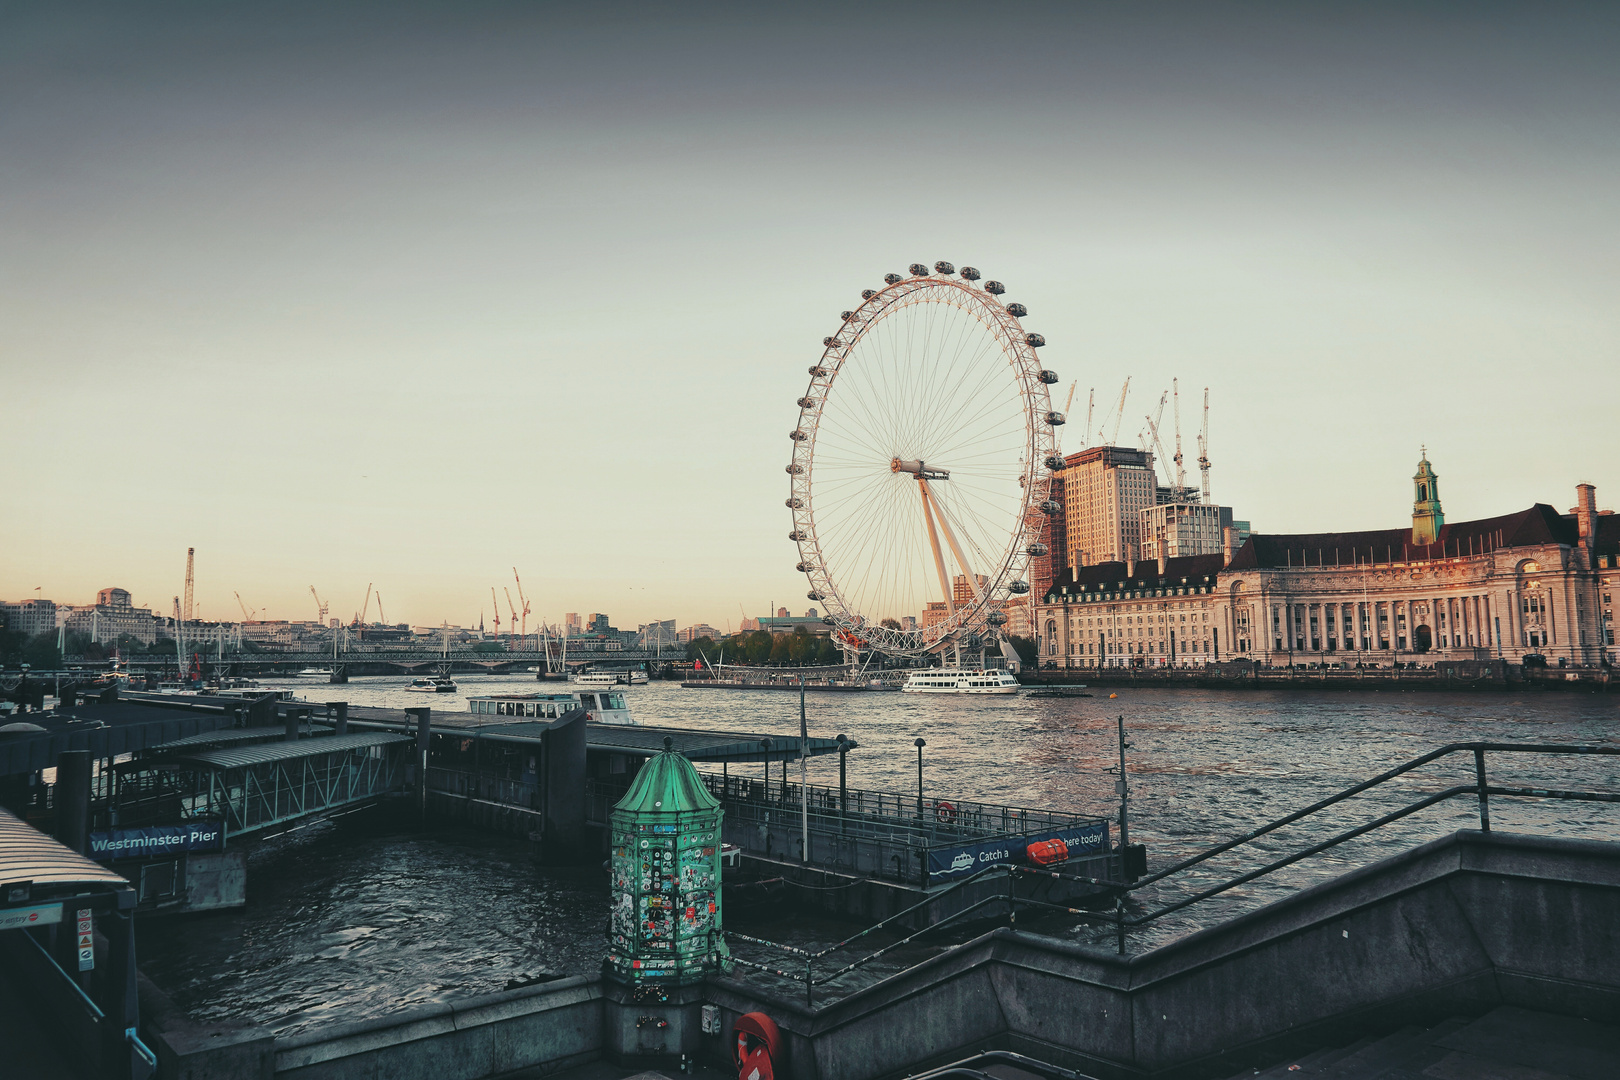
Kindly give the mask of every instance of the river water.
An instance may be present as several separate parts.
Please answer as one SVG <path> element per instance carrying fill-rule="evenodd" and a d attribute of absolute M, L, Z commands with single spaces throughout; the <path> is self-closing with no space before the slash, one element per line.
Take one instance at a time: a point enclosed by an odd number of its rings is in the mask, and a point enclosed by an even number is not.
<path fill-rule="evenodd" d="M 1445 743 L 1482 740 L 1620 745 L 1620 697 L 1538 692 L 1517 695 L 1374 691 L 1319 693 L 1127 689 L 1086 698 L 976 698 L 887 694 L 808 694 L 808 730 L 818 737 L 844 733 L 860 745 L 847 759 L 851 788 L 915 793 L 917 781 L 915 739 L 922 736 L 924 796 L 1116 816 L 1117 716 L 1126 721 L 1132 841 L 1147 844 L 1151 870 L 1277 818 Z M 598 971 L 607 900 L 605 879 L 597 870 L 542 867 L 527 842 L 460 828 L 405 831 L 379 811 L 363 811 L 256 843 L 250 858 L 249 904 L 240 911 L 143 922 L 139 936 L 142 968 L 198 1019 L 253 1019 L 281 1032 L 378 1015 L 414 1004 L 495 991 L 523 981 Z M 1478 826 L 1476 803 L 1459 798 L 1134 932 L 1131 949 L 1146 949 L 1453 830 Z M 1152 908 L 1346 829 L 1438 789 L 1472 780 L 1472 755 L 1456 755 L 1134 896 L 1133 909 Z M 627 689 L 632 712 L 642 723 L 712 730 L 797 733 L 799 697 L 782 692 L 683 690 L 674 682 Z M 405 690 L 408 678 L 358 678 L 341 687 L 305 682 L 298 689 L 309 700 L 463 711 L 466 694 L 534 691 L 534 677 L 457 676 L 462 693 L 425 698 Z M 1493 828 L 1620 841 L 1620 805 L 1499 799 L 1492 801 Z M 1620 791 L 1620 757 L 1492 756 L 1493 783 Z M 808 946 L 838 940 L 853 928 L 825 920 L 738 913 L 727 918 L 731 928 Z M 1080 942 L 1113 939 L 1072 919 L 1047 918 L 1036 929 Z M 886 974 L 942 946 L 936 942 L 900 950 L 866 976 Z M 810 761 L 810 783 L 837 784 L 837 758 Z"/>

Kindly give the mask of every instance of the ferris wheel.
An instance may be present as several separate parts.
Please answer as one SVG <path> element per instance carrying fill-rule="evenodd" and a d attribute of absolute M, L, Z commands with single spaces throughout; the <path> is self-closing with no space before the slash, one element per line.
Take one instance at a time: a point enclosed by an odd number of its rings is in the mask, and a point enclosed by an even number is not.
<path fill-rule="evenodd" d="M 1014 603 L 1027 602 L 1029 562 L 1047 555 L 1045 523 L 1061 509 L 1050 497 L 1051 472 L 1061 467 L 1053 431 L 1065 418 L 1052 409 L 1048 389 L 1059 377 L 1038 362 L 1044 338 L 1021 327 L 1025 306 L 999 300 L 1006 289 L 969 266 L 911 264 L 909 277 L 888 273 L 883 288 L 863 290 L 860 307 L 842 313 L 842 323 L 813 367 L 794 430 L 789 506 L 810 600 L 822 603 L 836 640 L 848 650 L 916 657 L 1000 635 Z"/>

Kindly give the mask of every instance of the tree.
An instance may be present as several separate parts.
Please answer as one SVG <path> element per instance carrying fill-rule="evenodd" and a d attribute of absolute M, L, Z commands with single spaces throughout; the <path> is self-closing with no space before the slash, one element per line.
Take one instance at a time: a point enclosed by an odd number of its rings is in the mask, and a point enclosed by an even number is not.
<path fill-rule="evenodd" d="M 791 660 L 791 634 L 773 635 L 772 645 L 769 655 L 769 660 L 774 663 L 784 663 Z"/>
<path fill-rule="evenodd" d="M 841 651 L 829 636 L 819 638 L 815 659 L 816 663 L 825 665 L 840 663 L 843 659 Z"/>
<path fill-rule="evenodd" d="M 503 643 L 496 641 L 482 641 L 475 644 L 471 651 L 481 654 L 501 653 L 506 651 Z"/>
<path fill-rule="evenodd" d="M 763 663 L 769 661 L 774 641 L 772 635 L 765 631 L 756 631 L 749 635 L 746 647 L 746 658 L 751 663 Z"/>
<path fill-rule="evenodd" d="M 901 627 L 899 621 L 891 617 L 888 617 L 881 620 L 881 626 L 887 628 L 900 631 Z"/>
<path fill-rule="evenodd" d="M 716 659 L 718 650 L 713 639 L 706 635 L 689 641 L 686 647 L 686 657 L 688 661 L 698 660 L 705 656 L 712 662 Z"/>
<path fill-rule="evenodd" d="M 1011 634 L 1010 641 L 1022 664 L 1032 668 L 1038 666 L 1039 650 L 1038 642 L 1033 639 Z"/>

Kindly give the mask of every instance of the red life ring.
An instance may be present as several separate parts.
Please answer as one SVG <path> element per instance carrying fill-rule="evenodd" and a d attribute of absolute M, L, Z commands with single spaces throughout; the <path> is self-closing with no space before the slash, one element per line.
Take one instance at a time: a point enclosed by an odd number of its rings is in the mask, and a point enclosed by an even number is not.
<path fill-rule="evenodd" d="M 935 805 L 936 819 L 942 824 L 951 824 L 955 822 L 957 816 L 956 809 L 953 804 L 947 801 L 937 801 Z"/>
<path fill-rule="evenodd" d="M 772 1019 L 763 1013 L 755 1012 L 738 1017 L 733 1029 L 737 1041 L 733 1051 L 734 1063 L 738 1069 L 739 1080 L 774 1080 L 775 1058 L 780 1055 L 782 1041 L 779 1029 Z"/>

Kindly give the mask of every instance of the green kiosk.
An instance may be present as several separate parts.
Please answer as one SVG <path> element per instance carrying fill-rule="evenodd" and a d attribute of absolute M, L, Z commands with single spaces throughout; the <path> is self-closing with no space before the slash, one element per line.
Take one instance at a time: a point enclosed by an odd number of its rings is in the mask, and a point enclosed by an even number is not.
<path fill-rule="evenodd" d="M 607 975 L 633 987 L 698 985 L 728 955 L 722 932 L 721 889 L 721 804 L 706 788 L 690 760 L 670 749 L 673 740 L 665 737 L 665 750 L 647 761 L 611 813 L 612 873 Z"/>

